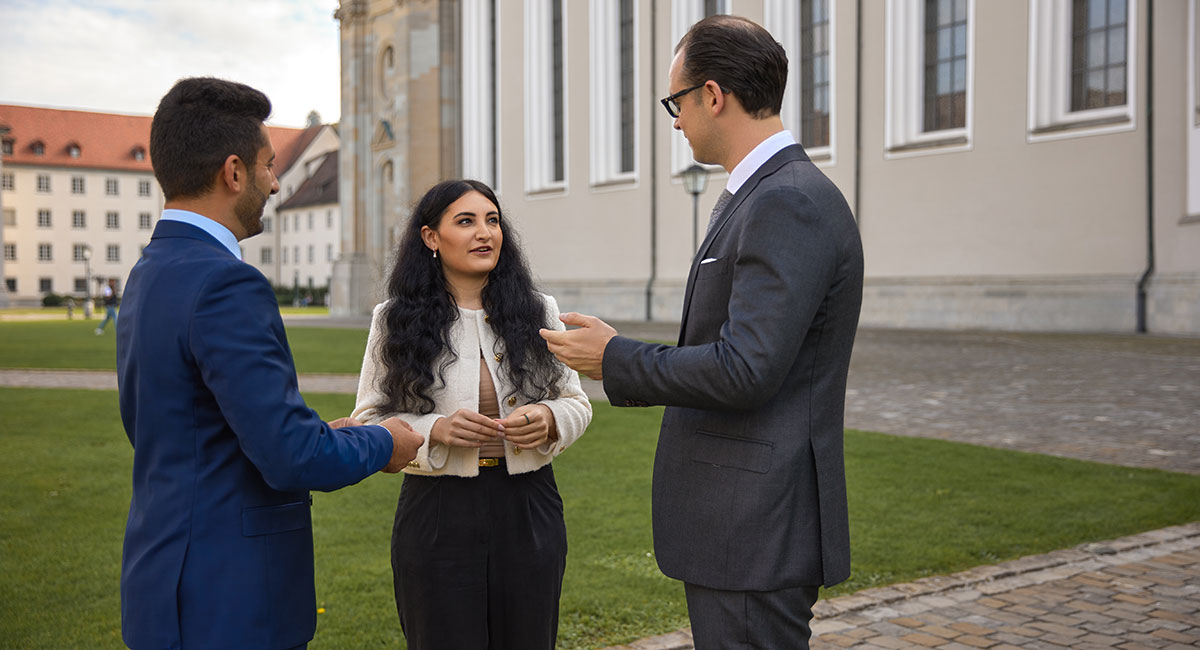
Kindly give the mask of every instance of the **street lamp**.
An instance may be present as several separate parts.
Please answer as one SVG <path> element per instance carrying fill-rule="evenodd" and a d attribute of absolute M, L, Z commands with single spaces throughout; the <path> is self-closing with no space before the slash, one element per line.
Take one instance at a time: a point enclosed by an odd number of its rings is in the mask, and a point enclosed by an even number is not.
<path fill-rule="evenodd" d="M 704 192 L 707 181 L 708 171 L 698 164 L 693 163 L 691 166 L 681 172 L 684 189 L 693 196 L 693 251 L 698 250 L 698 202 L 700 194 Z"/>
<path fill-rule="evenodd" d="M 85 293 L 83 307 L 85 320 L 90 320 L 93 313 L 93 305 L 91 295 L 91 288 L 92 276 L 90 266 L 90 261 L 92 250 L 90 245 L 84 244 L 83 246 L 82 255 L 85 266 Z"/>

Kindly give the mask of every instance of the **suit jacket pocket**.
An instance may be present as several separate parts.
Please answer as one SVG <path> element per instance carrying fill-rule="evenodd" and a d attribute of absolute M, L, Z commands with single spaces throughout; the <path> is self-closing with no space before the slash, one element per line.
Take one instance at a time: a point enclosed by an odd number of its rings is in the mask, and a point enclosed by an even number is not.
<path fill-rule="evenodd" d="M 309 504 L 304 501 L 279 505 L 244 508 L 242 512 L 242 534 L 247 537 L 252 536 L 276 534 L 296 530 L 311 528 L 311 516 Z"/>
<path fill-rule="evenodd" d="M 758 473 L 765 473 L 769 470 L 774 447 L 773 443 L 728 436 L 698 430 L 692 444 L 691 461 L 696 462 L 740 469 Z"/>

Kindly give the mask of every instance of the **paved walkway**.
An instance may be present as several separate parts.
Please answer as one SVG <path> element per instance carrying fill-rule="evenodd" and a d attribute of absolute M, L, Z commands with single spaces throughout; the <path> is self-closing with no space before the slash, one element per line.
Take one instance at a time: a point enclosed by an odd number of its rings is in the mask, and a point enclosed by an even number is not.
<path fill-rule="evenodd" d="M 924 436 L 1110 463 L 1200 474 L 1200 339 L 1097 335 L 861 330 L 852 361 L 847 398 L 846 426 L 898 435 Z M 1200 526 L 1199 522 L 1112 541 L 857 593 L 818 603 L 813 648 L 897 648 L 1082 649 L 1200 648 Z M 0 385 L 116 389 L 115 373 L 86 371 L 0 370 Z M 301 375 L 303 391 L 354 393 L 358 379 L 344 375 Z M 617 323 L 623 335 L 673 342 L 676 330 L 671 324 Z M 692 647 L 688 630 L 627 645 L 638 650 L 682 650 Z M 288 318 L 288 326 L 366 327 L 366 320 Z M 587 381 L 584 388 L 594 399 L 604 399 L 600 383 Z"/>
<path fill-rule="evenodd" d="M 935 648 L 939 650 L 1013 650 L 1017 648 L 1040 650 L 1137 650 L 1153 648 L 1175 650 L 1200 647 L 1200 523 L 1194 523 L 983 567 L 948 576 L 929 577 L 910 583 L 877 588 L 817 603 L 812 650 Z M 693 647 L 688 629 L 607 650 L 688 650 Z"/>

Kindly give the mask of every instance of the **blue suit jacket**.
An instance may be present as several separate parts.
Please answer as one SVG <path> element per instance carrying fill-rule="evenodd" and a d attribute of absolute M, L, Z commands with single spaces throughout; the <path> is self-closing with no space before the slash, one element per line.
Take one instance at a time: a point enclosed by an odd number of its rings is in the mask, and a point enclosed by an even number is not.
<path fill-rule="evenodd" d="M 354 483 L 385 466 L 392 454 L 391 436 L 379 426 L 332 430 L 303 402 L 275 298 L 267 279 L 200 229 L 181 222 L 161 221 L 126 283 L 117 346 L 120 411 L 134 453 L 132 497 L 124 542 L 121 585 L 123 639 L 132 649 L 288 649 L 312 639 L 316 621 L 309 489 L 332 490 Z"/>

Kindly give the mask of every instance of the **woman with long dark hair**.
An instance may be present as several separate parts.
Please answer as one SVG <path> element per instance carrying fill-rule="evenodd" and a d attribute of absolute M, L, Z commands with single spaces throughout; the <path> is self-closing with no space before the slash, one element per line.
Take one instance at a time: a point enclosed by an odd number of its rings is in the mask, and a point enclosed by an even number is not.
<path fill-rule="evenodd" d="M 388 301 L 375 307 L 353 417 L 369 423 L 397 415 L 427 439 L 405 472 L 392 534 L 392 561 L 395 596 L 400 620 L 410 650 L 537 649 L 554 647 L 566 547 L 563 510 L 549 462 L 582 434 L 592 415 L 577 374 L 556 361 L 537 332 L 541 327 L 563 329 L 554 298 L 536 292 L 512 225 L 503 219 L 494 191 L 475 180 L 439 182 L 419 200 L 402 237 L 388 284 Z"/>

